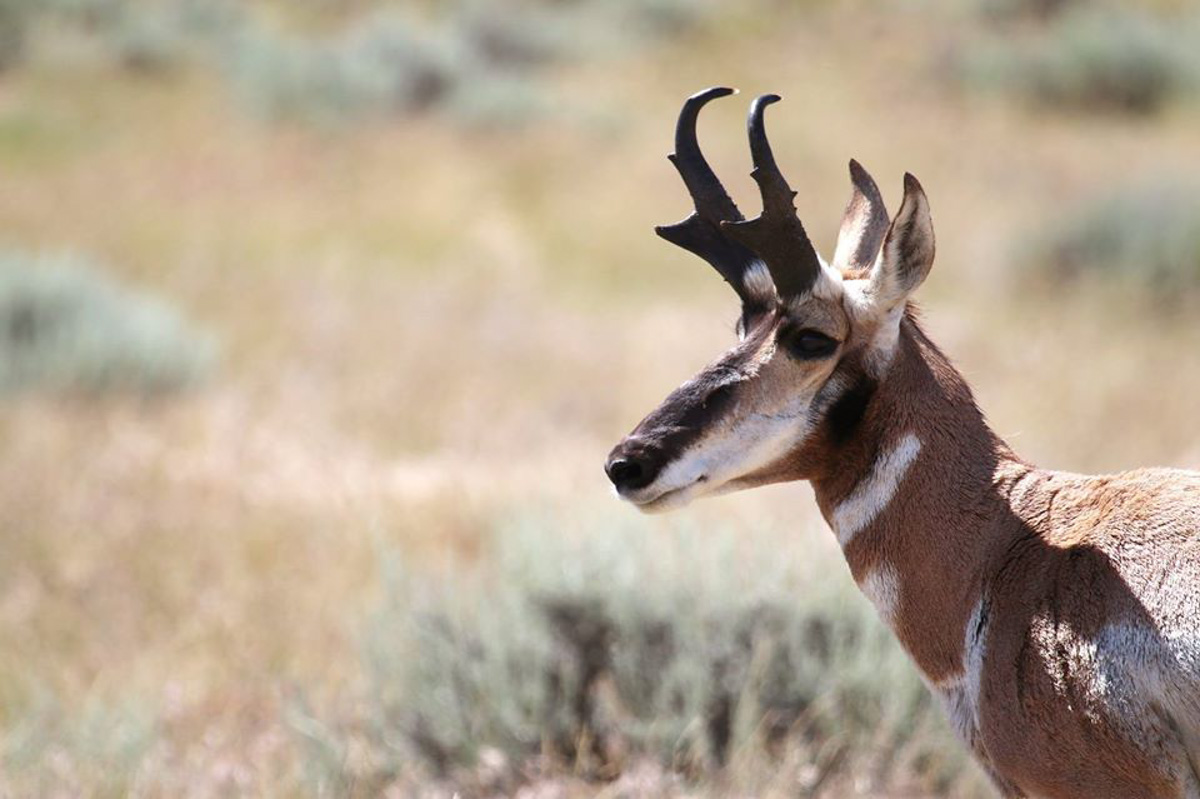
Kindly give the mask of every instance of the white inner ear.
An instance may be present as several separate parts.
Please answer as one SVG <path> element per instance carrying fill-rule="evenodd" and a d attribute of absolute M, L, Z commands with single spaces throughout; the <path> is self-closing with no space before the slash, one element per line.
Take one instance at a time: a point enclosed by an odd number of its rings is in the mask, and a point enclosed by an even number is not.
<path fill-rule="evenodd" d="M 876 316 L 881 316 L 898 305 L 902 307 L 907 294 L 900 285 L 894 266 L 894 260 L 888 261 L 889 242 L 885 242 L 875 260 L 865 281 L 867 285 L 864 289 L 874 307 Z"/>

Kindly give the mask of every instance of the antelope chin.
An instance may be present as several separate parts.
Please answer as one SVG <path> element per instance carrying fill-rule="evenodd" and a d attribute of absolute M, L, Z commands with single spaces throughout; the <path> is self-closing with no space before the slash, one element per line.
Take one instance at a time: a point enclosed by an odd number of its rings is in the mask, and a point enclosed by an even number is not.
<path fill-rule="evenodd" d="M 666 489 L 651 486 L 631 494 L 618 494 L 622 499 L 629 502 L 642 512 L 648 514 L 659 514 L 679 509 L 700 498 L 725 494 L 737 491 L 747 486 L 740 484 L 739 479 L 719 481 L 712 480 L 709 475 L 704 474 L 684 485 Z"/>
<path fill-rule="evenodd" d="M 647 514 L 659 514 L 669 512 L 683 507 L 691 503 L 695 496 L 689 487 L 667 491 L 648 501 L 642 502 L 634 502 L 635 507 L 640 511 Z"/>
<path fill-rule="evenodd" d="M 650 486 L 635 493 L 621 496 L 621 498 L 629 502 L 644 513 L 651 514 L 663 513 L 686 506 L 694 499 L 707 493 L 707 477 L 701 476 L 690 483 L 672 488 L 663 489 Z"/>

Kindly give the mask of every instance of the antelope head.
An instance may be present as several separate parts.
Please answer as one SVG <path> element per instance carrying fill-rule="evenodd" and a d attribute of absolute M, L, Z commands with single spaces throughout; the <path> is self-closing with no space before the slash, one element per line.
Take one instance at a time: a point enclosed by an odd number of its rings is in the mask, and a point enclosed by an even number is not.
<path fill-rule="evenodd" d="M 778 169 L 764 129 L 764 109 L 781 98 L 772 94 L 756 98 L 747 120 L 754 179 L 761 193 L 762 213 L 746 221 L 703 157 L 696 138 L 697 113 L 712 99 L 733 94 L 732 88 L 711 88 L 687 99 L 678 118 L 672 160 L 693 199 L 695 211 L 680 223 L 656 228 L 657 235 L 705 259 L 733 288 L 742 302 L 737 345 L 674 391 L 610 452 L 605 469 L 620 496 L 646 511 L 660 511 L 680 506 L 697 497 L 781 481 L 818 478 L 836 462 L 838 448 L 846 444 L 887 373 L 900 335 L 908 296 L 925 279 L 934 257 L 934 239 L 927 200 L 917 179 L 905 175 L 903 204 L 890 224 L 877 184 L 855 160 L 849 163 L 853 189 L 830 264 L 816 253 L 793 206 L 795 195 Z"/>

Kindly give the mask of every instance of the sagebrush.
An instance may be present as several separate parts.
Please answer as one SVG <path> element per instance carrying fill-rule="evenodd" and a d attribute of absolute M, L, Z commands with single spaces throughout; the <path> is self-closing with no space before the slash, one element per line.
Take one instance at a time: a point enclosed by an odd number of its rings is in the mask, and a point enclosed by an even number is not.
<path fill-rule="evenodd" d="M 117 284 L 99 267 L 78 256 L 31 254 L 12 251 L 0 253 L 0 394 L 34 389 L 89 394 L 122 391 L 152 394 L 176 391 L 195 385 L 208 373 L 215 360 L 215 340 L 186 322 L 176 310 L 162 300 Z"/>
<path fill-rule="evenodd" d="M 373 717 L 369 739 L 375 773 L 393 773 L 414 756 L 437 776 L 468 781 L 483 752 L 499 749 L 515 765 L 548 755 L 595 779 L 612 779 L 630 764 L 649 759 L 687 779 L 710 780 L 746 761 L 803 764 L 809 786 L 854 773 L 881 787 L 916 783 L 933 792 L 971 790 L 975 773 L 922 683 L 891 636 L 843 573 L 823 581 L 792 552 L 782 558 L 776 534 L 762 538 L 678 525 L 654 538 L 617 519 L 583 526 L 547 515 L 501 525 L 485 558 L 490 565 L 444 583 L 415 576 L 394 561 L 385 561 L 387 597 L 367 629 L 364 648 Z"/>

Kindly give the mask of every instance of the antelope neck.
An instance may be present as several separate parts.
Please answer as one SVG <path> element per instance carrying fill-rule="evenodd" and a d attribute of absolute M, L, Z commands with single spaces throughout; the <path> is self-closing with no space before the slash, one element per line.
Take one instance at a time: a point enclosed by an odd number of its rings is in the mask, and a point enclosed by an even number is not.
<path fill-rule="evenodd" d="M 1013 517 L 1006 498 L 1013 482 L 1033 468 L 1019 460 L 988 427 L 964 380 L 908 316 L 903 320 L 897 351 L 854 436 L 842 446 L 827 476 L 812 480 L 820 510 L 838 538 L 854 578 L 934 686 L 959 679 L 964 673 L 964 642 L 967 623 L 982 594 L 990 562 L 1012 542 L 1020 526 L 1005 522 Z"/>

